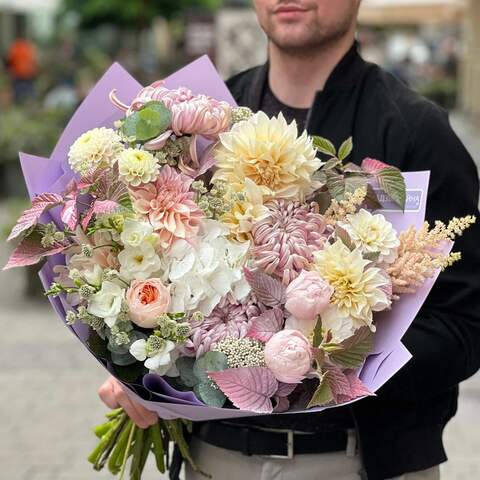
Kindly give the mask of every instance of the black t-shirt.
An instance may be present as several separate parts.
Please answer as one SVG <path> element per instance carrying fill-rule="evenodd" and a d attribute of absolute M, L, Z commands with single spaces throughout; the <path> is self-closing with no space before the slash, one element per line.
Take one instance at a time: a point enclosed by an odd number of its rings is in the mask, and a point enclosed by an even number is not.
<path fill-rule="evenodd" d="M 270 88 L 268 81 L 267 81 L 263 92 L 260 109 L 270 117 L 277 116 L 281 111 L 289 124 L 293 119 L 297 123 L 299 134 L 304 130 L 309 109 L 307 108 L 297 108 L 289 106 L 280 101 L 274 94 Z"/>

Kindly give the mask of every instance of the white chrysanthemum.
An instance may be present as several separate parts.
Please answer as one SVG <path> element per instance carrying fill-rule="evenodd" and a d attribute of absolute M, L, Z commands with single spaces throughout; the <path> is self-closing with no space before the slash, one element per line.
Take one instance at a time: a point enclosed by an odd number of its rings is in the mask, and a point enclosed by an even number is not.
<path fill-rule="evenodd" d="M 122 181 L 132 186 L 136 187 L 143 183 L 148 183 L 154 181 L 158 176 L 160 168 L 158 161 L 149 151 L 130 148 L 121 152 L 118 159 L 119 171 L 120 177 Z"/>
<path fill-rule="evenodd" d="M 363 253 L 370 253 L 379 252 L 379 262 L 391 263 L 395 261 L 400 243 L 397 233 L 390 222 L 387 221 L 383 215 L 379 214 L 374 215 L 362 208 L 358 213 L 346 215 L 347 221 L 338 224 L 346 230 L 356 247 L 360 248 Z"/>
<path fill-rule="evenodd" d="M 388 279 L 379 268 L 369 266 L 371 263 L 363 258 L 360 249 L 350 250 L 339 240 L 333 244 L 327 246 L 323 249 L 314 253 L 314 261 L 313 268 L 335 289 L 330 301 L 338 308 L 340 316 L 349 317 L 355 329 L 363 325 L 371 326 L 373 319 L 372 311 L 380 311 L 389 307 L 391 302 L 387 294 L 388 286 Z"/>
<path fill-rule="evenodd" d="M 317 185 L 312 180 L 312 175 L 323 164 L 316 156 L 316 152 L 311 139 L 305 131 L 299 136 L 295 120 L 289 125 L 281 113 L 277 117 L 269 118 L 264 112 L 259 112 L 247 120 L 234 124 L 231 131 L 220 134 L 220 141 L 214 152 L 218 169 L 213 179 L 222 179 L 233 185 L 236 191 L 242 191 L 245 179 L 249 178 L 261 187 L 267 198 L 302 199 L 314 190 Z"/>
<path fill-rule="evenodd" d="M 203 223 L 203 229 L 194 246 L 183 240 L 178 240 L 164 258 L 165 273 L 164 280 L 172 283 L 170 311 L 188 312 L 199 311 L 208 316 L 224 296 L 231 293 L 236 300 L 241 300 L 249 293 L 250 288 L 244 277 L 242 269 L 251 242 L 236 243 L 228 240 L 229 229 L 217 221 L 208 220 Z"/>
<path fill-rule="evenodd" d="M 73 144 L 70 148 L 68 155 L 68 160 L 72 170 L 83 175 L 93 168 L 106 167 L 111 167 L 115 162 L 118 156 L 123 149 L 120 136 L 112 129 L 103 127 L 90 130 L 81 135 Z"/>

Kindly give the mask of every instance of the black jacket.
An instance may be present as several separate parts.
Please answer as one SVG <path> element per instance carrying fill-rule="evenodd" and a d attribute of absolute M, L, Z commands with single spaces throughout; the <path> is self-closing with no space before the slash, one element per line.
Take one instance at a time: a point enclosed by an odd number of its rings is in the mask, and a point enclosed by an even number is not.
<path fill-rule="evenodd" d="M 475 225 L 456 242 L 455 249 L 462 251 L 463 260 L 442 274 L 403 341 L 414 358 L 374 396 L 351 405 L 359 435 L 364 466 L 369 480 L 381 480 L 434 466 L 446 460 L 442 439 L 443 428 L 456 411 L 459 382 L 474 374 L 480 368 L 480 225 Z M 372 157 L 396 166 L 405 171 L 431 170 L 427 208 L 427 220 L 447 220 L 451 217 L 477 213 L 479 187 L 477 170 L 471 157 L 451 128 L 445 111 L 412 91 L 398 80 L 378 66 L 364 61 L 359 54 L 355 45 L 335 68 L 323 90 L 317 93 L 307 119 L 307 132 L 329 138 L 336 146 L 351 135 L 354 143 L 353 161 L 358 164 L 364 157 Z M 233 76 L 227 83 L 238 104 L 248 106 L 256 112 L 259 108 L 268 74 L 268 63 Z M 296 424 L 298 419 L 293 415 L 281 416 Z"/>

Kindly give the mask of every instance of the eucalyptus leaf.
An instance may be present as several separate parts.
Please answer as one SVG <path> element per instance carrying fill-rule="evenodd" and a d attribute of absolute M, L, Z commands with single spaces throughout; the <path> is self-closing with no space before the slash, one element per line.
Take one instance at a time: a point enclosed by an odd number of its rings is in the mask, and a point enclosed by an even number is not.
<path fill-rule="evenodd" d="M 193 369 L 195 361 L 195 359 L 191 357 L 179 357 L 176 362 L 177 369 L 178 369 L 180 374 L 180 378 L 184 385 L 188 387 L 193 387 L 200 382 L 197 377 L 194 373 Z"/>
<path fill-rule="evenodd" d="M 112 352 L 111 354 L 111 358 L 112 362 L 116 365 L 123 366 L 131 365 L 137 361 L 129 352 L 125 353 L 120 353 Z"/>
<path fill-rule="evenodd" d="M 99 336 L 97 332 L 92 329 L 91 328 L 89 336 L 86 343 L 91 352 L 98 358 L 103 359 L 110 359 L 111 354 L 107 347 L 107 341 L 103 339 Z"/>
<path fill-rule="evenodd" d="M 193 368 L 193 372 L 195 376 L 196 376 L 200 383 L 205 382 L 210 382 L 207 372 L 224 370 L 228 368 L 228 364 L 226 355 L 221 352 L 213 351 L 209 351 L 195 361 Z"/>
<path fill-rule="evenodd" d="M 194 386 L 194 393 L 204 402 L 209 406 L 214 407 L 222 407 L 226 401 L 226 397 L 224 393 L 218 388 L 213 385 L 211 379 L 206 382 L 202 382 Z"/>

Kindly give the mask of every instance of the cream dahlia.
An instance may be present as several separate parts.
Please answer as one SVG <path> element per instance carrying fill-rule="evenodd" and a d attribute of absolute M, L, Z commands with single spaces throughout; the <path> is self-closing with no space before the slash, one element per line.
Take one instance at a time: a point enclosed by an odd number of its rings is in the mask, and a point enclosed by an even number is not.
<path fill-rule="evenodd" d="M 390 222 L 387 221 L 383 215 L 379 214 L 374 215 L 362 208 L 358 213 L 346 215 L 346 222 L 339 222 L 339 225 L 346 230 L 355 245 L 364 253 L 370 253 L 379 252 L 379 262 L 391 263 L 395 261 L 400 243 L 397 233 Z"/>
<path fill-rule="evenodd" d="M 308 267 L 313 260 L 313 253 L 323 247 L 327 237 L 326 224 L 323 216 L 318 213 L 318 205 L 314 204 L 308 205 L 282 200 L 274 200 L 266 204 L 269 210 L 269 217 L 255 223 L 251 233 L 254 246 L 252 250 L 255 265 L 268 273 L 281 279 L 284 284 L 288 285 L 300 272 Z"/>
<path fill-rule="evenodd" d="M 118 156 L 123 149 L 120 136 L 112 129 L 102 127 L 90 130 L 81 135 L 73 144 L 70 148 L 68 155 L 68 161 L 71 168 L 76 172 L 84 175 L 93 168 L 104 168 L 111 167 L 115 162 Z"/>
<path fill-rule="evenodd" d="M 219 145 L 213 150 L 218 169 L 214 175 L 214 179 L 222 179 L 235 186 L 236 191 L 242 190 L 246 178 L 253 180 L 257 185 L 261 186 L 264 193 L 268 198 L 302 199 L 317 187 L 312 178 L 313 173 L 323 164 L 316 156 L 316 152 L 311 139 L 305 131 L 299 137 L 295 120 L 289 125 L 281 113 L 277 117 L 269 118 L 264 112 L 259 112 L 247 120 L 234 124 L 230 131 L 220 134 Z"/>
<path fill-rule="evenodd" d="M 381 269 L 370 266 L 371 262 L 362 258 L 361 250 L 357 248 L 351 252 L 342 241 L 338 240 L 333 244 L 326 246 L 321 250 L 314 253 L 314 262 L 312 266 L 334 289 L 331 301 L 338 309 L 338 314 L 342 317 L 349 317 L 356 328 L 365 325 L 372 326 L 373 316 L 372 312 L 384 310 L 390 306 L 391 300 L 387 294 L 389 282 Z"/>
<path fill-rule="evenodd" d="M 158 235 L 162 248 L 169 248 L 177 239 L 187 239 L 196 235 L 204 214 L 193 200 L 194 194 L 189 188 L 192 182 L 191 178 L 176 171 L 168 165 L 162 168 L 155 182 L 131 188 L 130 190 L 135 211 L 148 220 Z"/>
<path fill-rule="evenodd" d="M 144 150 L 130 148 L 122 151 L 119 156 L 118 161 L 120 179 L 125 183 L 130 185 L 136 187 L 143 183 L 153 182 L 159 174 L 159 166 L 158 161 L 151 153 Z"/>
<path fill-rule="evenodd" d="M 256 185 L 251 179 L 245 178 L 245 189 L 241 192 L 232 192 L 227 195 L 231 203 L 231 209 L 222 216 L 221 221 L 229 227 L 232 237 L 241 242 L 249 240 L 251 231 L 254 223 L 267 217 L 270 213 L 269 209 L 263 204 L 263 196 L 261 188 Z"/>

